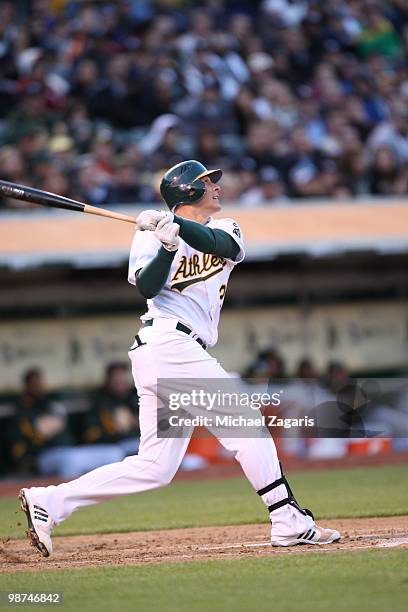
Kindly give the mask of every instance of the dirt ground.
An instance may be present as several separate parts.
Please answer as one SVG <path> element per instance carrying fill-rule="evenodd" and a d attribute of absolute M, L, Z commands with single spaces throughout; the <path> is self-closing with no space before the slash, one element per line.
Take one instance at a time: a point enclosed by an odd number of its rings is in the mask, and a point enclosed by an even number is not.
<path fill-rule="evenodd" d="M 319 547 L 307 545 L 284 548 L 273 548 L 269 542 L 269 525 L 265 524 L 192 528 L 115 534 L 70 536 L 58 536 L 54 538 L 54 555 L 47 559 L 42 558 L 36 550 L 30 547 L 27 540 L 3 540 L 0 545 L 0 573 L 46 569 L 55 570 L 82 567 L 94 567 L 112 565 L 137 565 L 152 563 L 273 556 L 288 554 L 302 554 L 320 551 L 334 552 L 341 550 L 357 550 L 371 548 L 408 547 L 408 516 L 350 519 L 341 519 L 322 521 L 323 526 L 334 527 L 342 532 L 342 539 L 338 543 Z"/>

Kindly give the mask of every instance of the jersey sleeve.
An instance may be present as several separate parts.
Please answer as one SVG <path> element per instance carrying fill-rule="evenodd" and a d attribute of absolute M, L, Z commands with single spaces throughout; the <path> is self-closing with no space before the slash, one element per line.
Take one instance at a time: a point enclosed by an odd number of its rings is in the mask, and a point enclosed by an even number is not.
<path fill-rule="evenodd" d="M 245 256 L 243 237 L 242 231 L 239 225 L 232 219 L 225 219 L 217 220 L 214 226 L 215 227 L 224 231 L 229 234 L 238 245 L 240 250 L 238 254 L 234 260 L 228 259 L 231 263 L 236 264 L 240 263 L 244 260 Z"/>
<path fill-rule="evenodd" d="M 158 251 L 161 245 L 160 241 L 155 237 L 153 232 L 149 231 L 139 231 L 141 230 L 135 232 L 131 247 L 129 260 L 128 275 L 128 282 L 136 286 L 136 273 L 154 258 Z"/>

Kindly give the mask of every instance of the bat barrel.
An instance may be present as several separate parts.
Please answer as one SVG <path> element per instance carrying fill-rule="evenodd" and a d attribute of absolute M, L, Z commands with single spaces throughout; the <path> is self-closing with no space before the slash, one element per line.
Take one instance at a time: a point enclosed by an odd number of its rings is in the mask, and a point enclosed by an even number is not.
<path fill-rule="evenodd" d="M 2 180 L 0 180 L 0 194 L 6 197 L 58 208 L 69 210 L 84 211 L 85 204 L 65 197 L 31 187 L 17 184 Z"/>
<path fill-rule="evenodd" d="M 0 180 L 0 195 L 11 198 L 38 204 L 61 209 L 78 211 L 114 219 L 134 224 L 136 224 L 136 219 L 130 216 L 96 207 L 67 198 L 63 196 L 40 190 L 35 188 L 17 184 L 2 180 Z"/>

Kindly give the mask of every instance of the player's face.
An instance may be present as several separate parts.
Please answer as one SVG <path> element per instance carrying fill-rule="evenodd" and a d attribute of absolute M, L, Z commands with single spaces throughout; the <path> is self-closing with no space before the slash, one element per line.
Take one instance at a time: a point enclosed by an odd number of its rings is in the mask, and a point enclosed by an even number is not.
<path fill-rule="evenodd" d="M 209 176 L 202 178 L 206 186 L 206 190 L 204 195 L 202 199 L 200 200 L 199 205 L 201 209 L 205 208 L 206 212 L 210 215 L 215 213 L 221 210 L 220 198 L 221 192 L 221 188 L 217 183 L 213 183 Z"/>

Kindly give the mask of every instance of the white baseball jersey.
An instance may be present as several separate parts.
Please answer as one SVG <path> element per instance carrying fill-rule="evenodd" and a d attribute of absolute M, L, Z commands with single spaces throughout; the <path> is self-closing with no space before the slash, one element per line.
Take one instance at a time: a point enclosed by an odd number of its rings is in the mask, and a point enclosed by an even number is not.
<path fill-rule="evenodd" d="M 244 251 L 242 233 L 237 223 L 230 219 L 215 220 L 210 217 L 207 227 L 223 229 L 239 244 L 240 250 L 235 261 L 208 254 L 204 254 L 190 246 L 180 238 L 180 244 L 171 266 L 167 281 L 157 296 L 147 300 L 148 311 L 141 317 L 141 321 L 157 317 L 167 317 L 176 318 L 187 325 L 209 346 L 214 346 L 218 337 L 218 323 L 229 277 L 234 266 L 243 261 L 245 255 Z M 131 248 L 129 263 L 128 281 L 132 284 L 136 285 L 136 273 L 152 260 L 161 246 L 160 242 L 151 231 L 136 231 Z"/>

